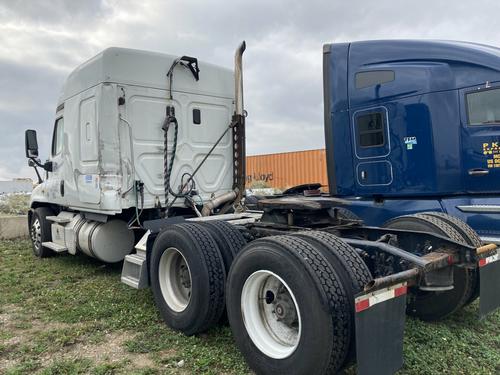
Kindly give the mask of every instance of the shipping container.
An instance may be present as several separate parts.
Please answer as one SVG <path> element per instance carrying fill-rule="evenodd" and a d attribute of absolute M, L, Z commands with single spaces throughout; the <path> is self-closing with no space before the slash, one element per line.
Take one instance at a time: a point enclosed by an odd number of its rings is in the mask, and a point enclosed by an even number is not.
<path fill-rule="evenodd" d="M 321 183 L 323 186 L 323 190 L 327 190 L 326 158 L 324 149 L 311 150 L 249 156 L 246 159 L 246 165 L 247 185 L 249 188 L 256 187 L 270 187 L 280 189 L 285 189 L 294 186 L 309 183 Z"/>

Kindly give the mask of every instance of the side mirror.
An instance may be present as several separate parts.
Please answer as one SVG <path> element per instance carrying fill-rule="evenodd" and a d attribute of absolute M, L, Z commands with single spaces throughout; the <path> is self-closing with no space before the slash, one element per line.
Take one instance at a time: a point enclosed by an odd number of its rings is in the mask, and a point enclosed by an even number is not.
<path fill-rule="evenodd" d="M 29 158 L 37 158 L 38 156 L 37 134 L 35 130 L 28 129 L 25 133 L 25 147 L 26 157 Z"/>

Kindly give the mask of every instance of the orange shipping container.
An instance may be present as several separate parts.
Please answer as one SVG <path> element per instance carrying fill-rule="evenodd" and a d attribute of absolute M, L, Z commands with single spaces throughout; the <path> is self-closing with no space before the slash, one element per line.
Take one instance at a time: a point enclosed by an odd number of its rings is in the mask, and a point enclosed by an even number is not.
<path fill-rule="evenodd" d="M 309 183 L 321 183 L 326 191 L 328 188 L 325 149 L 312 150 L 249 156 L 246 159 L 247 187 L 270 187 L 283 189 L 298 185 Z"/>

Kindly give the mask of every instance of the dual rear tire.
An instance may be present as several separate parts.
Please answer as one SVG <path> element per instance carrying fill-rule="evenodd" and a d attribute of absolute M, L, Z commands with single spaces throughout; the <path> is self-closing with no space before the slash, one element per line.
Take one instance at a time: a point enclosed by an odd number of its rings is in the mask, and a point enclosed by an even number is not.
<path fill-rule="evenodd" d="M 256 240 L 247 245 L 234 261 L 228 277 L 227 312 L 236 343 L 251 368 L 257 373 L 302 374 L 314 374 L 335 373 L 348 362 L 353 352 L 354 342 L 354 310 L 351 305 L 353 300 L 352 295 L 362 287 L 365 280 L 371 279 L 370 273 L 353 248 L 338 238 L 326 232 L 303 232 L 295 235 L 273 236 Z M 361 264 L 359 268 L 346 266 L 353 259 Z"/>
<path fill-rule="evenodd" d="M 158 235 L 153 245 L 150 264 L 151 286 L 156 306 L 167 325 L 188 335 L 204 332 L 218 323 L 223 315 L 225 310 L 226 277 L 234 257 L 245 243 L 243 236 L 229 224 L 220 222 L 208 225 L 193 223 L 185 223 L 169 226 Z"/>
<path fill-rule="evenodd" d="M 258 373 L 307 374 L 336 372 L 352 359 L 354 352 L 354 319 L 353 298 L 371 278 L 369 271 L 354 249 L 335 236 L 325 232 L 304 233 L 263 238 L 253 241 L 242 249 L 243 237 L 235 228 L 226 223 L 212 225 L 184 223 L 170 226 L 160 233 L 154 242 L 151 258 L 151 285 L 156 304 L 162 317 L 169 326 L 188 335 L 200 333 L 217 324 L 223 315 L 226 301 L 227 316 L 237 344 L 250 366 Z"/>

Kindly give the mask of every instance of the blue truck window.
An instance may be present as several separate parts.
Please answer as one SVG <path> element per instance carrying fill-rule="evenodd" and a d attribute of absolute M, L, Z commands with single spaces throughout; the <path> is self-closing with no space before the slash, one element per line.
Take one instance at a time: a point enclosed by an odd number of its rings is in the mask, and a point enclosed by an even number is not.
<path fill-rule="evenodd" d="M 467 105 L 468 123 L 470 125 L 477 125 L 500 124 L 500 89 L 484 89 L 486 90 L 468 93 L 466 96 Z"/>
<path fill-rule="evenodd" d="M 356 122 L 358 138 L 358 144 L 362 147 L 378 147 L 384 145 L 385 141 L 384 136 L 384 118 L 383 113 L 379 112 L 373 112 L 356 116 Z"/>
<path fill-rule="evenodd" d="M 359 89 L 390 82 L 395 80 L 395 72 L 391 70 L 378 70 L 376 71 L 372 71 L 360 72 L 356 73 L 355 78 L 355 85 L 356 89 Z"/>

